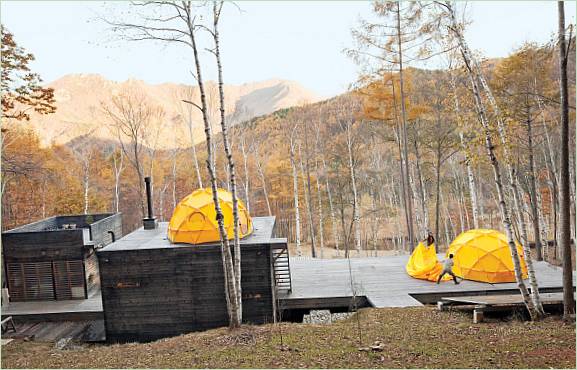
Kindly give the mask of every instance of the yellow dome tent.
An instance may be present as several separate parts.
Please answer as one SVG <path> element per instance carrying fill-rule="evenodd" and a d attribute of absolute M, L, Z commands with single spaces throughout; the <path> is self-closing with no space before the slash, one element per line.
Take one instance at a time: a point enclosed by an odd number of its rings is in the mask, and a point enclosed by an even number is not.
<path fill-rule="evenodd" d="M 420 242 L 413 252 L 407 263 L 406 268 L 407 273 L 414 278 L 427 280 L 436 282 L 443 269 L 442 264 L 438 261 L 434 244 L 428 247 L 427 247 Z M 444 281 L 451 279 L 451 275 L 445 275 L 442 280 Z"/>
<path fill-rule="evenodd" d="M 219 241 L 220 239 L 213 198 L 212 189 L 198 189 L 180 201 L 174 211 L 168 227 L 168 237 L 171 242 L 176 243 L 181 243 L 198 244 Z M 217 192 L 224 219 L 224 226 L 229 240 L 234 238 L 234 227 L 233 215 L 232 194 L 225 190 L 219 188 Z M 240 225 L 239 231 L 242 238 L 252 233 L 253 227 L 251 218 L 242 201 L 238 200 L 239 221 Z"/>
<path fill-rule="evenodd" d="M 514 267 L 508 244 L 507 237 L 503 234 L 497 231 L 489 229 L 473 229 L 460 234 L 451 244 L 447 252 L 447 256 L 452 253 L 454 257 L 454 264 L 453 271 L 456 275 L 465 279 L 491 283 L 516 282 L 515 278 Z M 519 256 L 521 261 L 522 275 L 524 279 L 527 278 L 527 271 L 521 244 L 516 243 Z"/>

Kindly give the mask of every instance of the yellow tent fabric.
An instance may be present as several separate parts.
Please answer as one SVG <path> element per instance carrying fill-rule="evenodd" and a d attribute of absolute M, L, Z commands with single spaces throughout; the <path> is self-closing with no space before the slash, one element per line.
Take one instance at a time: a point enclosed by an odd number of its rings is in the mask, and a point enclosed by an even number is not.
<path fill-rule="evenodd" d="M 181 243 L 198 244 L 219 241 L 220 239 L 213 198 L 212 188 L 196 190 L 179 202 L 172 215 L 168 228 L 168 237 L 171 242 L 176 243 Z M 217 192 L 224 219 L 224 224 L 228 239 L 234 239 L 234 227 L 232 197 L 231 193 L 222 189 L 218 189 Z M 251 218 L 243 202 L 238 200 L 239 221 L 240 225 L 240 237 L 242 238 L 252 233 L 253 227 Z"/>
<path fill-rule="evenodd" d="M 427 247 L 420 242 L 413 252 L 406 266 L 406 270 L 409 275 L 415 278 L 427 280 L 436 282 L 443 269 L 442 264 L 438 261 L 434 244 L 428 247 Z M 444 281 L 451 279 L 451 275 L 445 275 L 442 280 Z"/>
<path fill-rule="evenodd" d="M 454 254 L 454 264 L 453 271 L 456 275 L 465 279 L 491 283 L 516 282 L 513 262 L 510 252 L 506 236 L 498 231 L 489 229 L 473 229 L 460 234 L 450 245 L 447 254 Z M 523 279 L 527 278 L 527 271 L 522 246 L 518 243 L 516 243 L 521 262 L 522 273 Z"/>

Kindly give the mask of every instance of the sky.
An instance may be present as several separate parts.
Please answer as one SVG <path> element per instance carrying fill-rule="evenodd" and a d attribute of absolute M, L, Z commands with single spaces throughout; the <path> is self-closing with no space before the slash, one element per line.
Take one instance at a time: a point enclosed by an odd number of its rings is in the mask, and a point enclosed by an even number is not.
<path fill-rule="evenodd" d="M 366 1 L 237 1 L 238 8 L 231 4 L 226 5 L 221 22 L 221 44 L 225 83 L 235 85 L 274 78 L 293 80 L 323 97 L 329 97 L 345 92 L 350 83 L 356 80 L 359 67 L 341 51 L 354 45 L 349 30 L 358 23 L 359 18 L 371 17 L 371 3 Z M 141 79 L 149 83 L 194 83 L 190 74 L 191 56 L 189 49 L 177 45 L 167 46 L 151 42 L 132 42 L 118 40 L 106 24 L 97 18 L 102 15 L 123 16 L 127 3 L 90 1 L 4 1 L 0 3 L 0 20 L 14 35 L 17 42 L 37 57 L 31 67 L 49 82 L 71 73 L 98 73 L 111 80 L 123 81 L 129 78 Z M 472 22 L 465 34 L 470 46 L 489 58 L 506 56 L 526 41 L 542 43 L 550 40 L 557 28 L 557 5 L 555 1 L 472 1 L 467 4 L 467 14 Z M 576 1 L 565 1 L 566 23 L 575 23 Z M 215 79 L 215 72 L 210 70 L 205 79 Z"/>

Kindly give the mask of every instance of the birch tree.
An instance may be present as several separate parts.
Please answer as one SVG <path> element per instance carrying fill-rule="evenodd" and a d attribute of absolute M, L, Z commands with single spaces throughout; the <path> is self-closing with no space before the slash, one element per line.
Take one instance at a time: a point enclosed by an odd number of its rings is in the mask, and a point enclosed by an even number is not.
<path fill-rule="evenodd" d="M 91 162 L 93 159 L 95 149 L 92 142 L 93 136 L 95 129 L 88 122 L 74 122 L 74 128 L 78 136 L 71 143 L 70 148 L 80 163 L 82 171 L 80 175 L 83 191 L 83 214 L 88 215 L 90 199 L 89 193 L 91 188 Z"/>
<path fill-rule="evenodd" d="M 124 159 L 124 150 L 114 148 L 110 156 L 111 161 L 112 161 L 114 177 L 114 208 L 116 213 L 120 212 L 119 211 L 120 198 L 120 194 L 121 176 L 125 166 Z"/>
<path fill-rule="evenodd" d="M 457 141 L 455 131 L 455 124 L 452 120 L 443 118 L 446 114 L 445 107 L 449 105 L 447 101 L 447 91 L 445 91 L 443 82 L 447 82 L 439 74 L 432 84 L 426 84 L 417 87 L 418 93 L 423 95 L 423 99 L 429 101 L 430 107 L 428 114 L 426 116 L 429 122 L 426 131 L 426 139 L 425 144 L 433 155 L 436 180 L 435 199 L 435 239 L 439 240 L 441 209 L 440 201 L 441 193 L 441 173 L 443 164 L 457 152 Z"/>
<path fill-rule="evenodd" d="M 312 190 L 310 169 L 311 151 L 309 144 L 309 122 L 303 121 L 302 125 L 304 128 L 304 141 L 305 159 L 304 163 L 305 165 L 303 173 L 305 176 L 306 181 L 305 194 L 305 202 L 307 209 L 307 213 L 309 224 L 309 234 L 311 245 L 312 257 L 315 258 L 316 256 L 316 238 L 314 218 L 313 205 L 313 197 Z M 303 164 L 302 155 L 301 157 L 301 165 Z"/>
<path fill-rule="evenodd" d="M 307 220 L 308 232 L 311 243 L 311 256 L 316 259 L 316 250 L 314 240 L 315 240 L 314 227 L 312 206 L 311 193 L 305 184 L 304 191 L 305 208 L 307 211 Z M 301 177 L 307 178 L 300 144 L 299 142 L 298 148 Z"/>
<path fill-rule="evenodd" d="M 436 4 L 443 7 L 449 20 L 448 29 L 453 35 L 460 48 L 462 58 L 469 76 L 475 105 L 479 119 L 484 131 L 486 149 L 488 158 L 492 166 L 498 198 L 499 208 L 514 266 L 516 281 L 524 302 L 529 312 L 532 319 L 537 319 L 541 316 L 538 308 L 540 305 L 538 293 L 538 289 L 532 289 L 531 297 L 523 280 L 521 272 L 521 265 L 514 238 L 501 175 L 499 166 L 499 162 L 495 154 L 493 139 L 491 134 L 492 130 L 487 117 L 486 109 L 481 97 L 479 70 L 474 63 L 473 57 L 463 35 L 463 27 L 457 20 L 455 13 L 453 4 L 449 2 L 442 3 L 438 1 Z"/>
<path fill-rule="evenodd" d="M 191 100 L 183 99 L 184 102 L 193 106 L 200 111 L 204 128 L 207 150 L 207 168 L 209 175 L 219 232 L 224 276 L 225 295 L 229 319 L 229 327 L 234 328 L 239 327 L 242 321 L 242 306 L 240 276 L 240 253 L 238 231 L 238 210 L 234 177 L 234 165 L 228 142 L 224 100 L 223 81 L 218 28 L 223 2 L 215 2 L 207 9 L 207 4 L 196 5 L 189 1 L 170 2 L 165 0 L 154 2 L 133 3 L 131 8 L 136 14 L 136 22 L 105 20 L 124 38 L 135 41 L 148 40 L 186 46 L 193 56 L 193 69 L 192 74 L 197 84 L 200 97 L 200 104 Z M 207 98 L 207 91 L 202 75 L 203 67 L 200 50 L 207 50 L 215 57 L 218 74 L 218 102 L 224 149 L 227 158 L 231 179 L 231 188 L 233 195 L 234 241 L 235 256 L 234 261 L 224 225 L 224 218 L 218 196 L 212 123 Z M 207 32 L 214 45 L 204 48 L 199 44 L 201 31 Z M 212 22 L 208 24 L 201 23 L 201 10 L 209 10 Z"/>
<path fill-rule="evenodd" d="M 321 165 L 320 170 L 322 171 L 318 175 L 325 186 L 329 208 L 329 215 L 331 222 L 332 239 L 335 244 L 335 248 L 337 257 L 340 256 L 339 239 L 336 216 L 333 201 L 333 196 L 329 179 L 329 174 L 326 162 L 325 153 L 327 150 L 326 142 L 322 139 L 321 122 L 319 121 L 316 126 L 317 141 L 316 146 L 317 144 L 318 155 Z"/>
<path fill-rule="evenodd" d="M 365 65 L 368 74 L 379 74 L 384 70 L 396 70 L 399 79 L 400 111 L 399 119 L 400 125 L 399 136 L 404 159 L 402 164 L 405 181 L 403 194 L 410 248 L 411 252 L 415 246 L 415 241 L 413 219 L 413 202 L 408 184 L 409 174 L 409 151 L 408 147 L 407 92 L 405 88 L 405 66 L 418 61 L 422 61 L 437 55 L 439 51 L 434 51 L 431 47 L 435 29 L 438 28 L 437 19 L 429 15 L 428 7 L 431 5 L 419 2 L 410 2 L 377 0 L 373 2 L 373 11 L 378 20 L 374 22 L 361 20 L 358 28 L 352 30 L 353 37 L 357 44 L 357 48 L 347 50 L 347 54 L 360 64 Z"/>
<path fill-rule="evenodd" d="M 253 151 L 255 159 L 258 174 L 260 179 L 264 197 L 267 208 L 268 215 L 272 217 L 272 212 L 268 193 L 266 179 L 261 160 L 260 149 L 259 145 L 255 142 L 253 146 Z"/>
<path fill-rule="evenodd" d="M 239 137 L 241 151 L 243 159 L 244 177 L 244 189 L 245 199 L 247 210 L 250 214 L 250 179 L 248 167 L 248 159 L 249 153 L 253 151 L 252 143 L 248 143 L 247 135 L 243 133 Z"/>
<path fill-rule="evenodd" d="M 294 213 L 295 215 L 295 240 L 297 252 L 297 256 L 302 256 L 301 237 L 300 215 L 299 200 L 298 175 L 297 165 L 295 156 L 297 144 L 296 139 L 297 126 L 296 123 L 293 127 L 289 136 L 290 160 L 292 172 L 293 184 Z"/>
<path fill-rule="evenodd" d="M 193 87 L 187 87 L 178 92 L 176 98 L 179 102 L 179 109 L 188 129 L 192 161 L 194 165 L 198 188 L 203 188 L 203 184 L 196 150 L 196 138 L 194 132 L 194 126 L 193 113 L 195 108 L 193 105 L 182 102 L 185 100 L 190 101 L 195 101 L 195 96 Z"/>
<path fill-rule="evenodd" d="M 144 97 L 131 91 L 125 91 L 116 96 L 112 96 L 110 104 L 103 103 L 102 108 L 109 121 L 108 127 L 115 135 L 119 145 L 137 174 L 138 179 L 138 183 L 136 187 L 138 193 L 140 210 L 142 219 L 146 216 L 144 194 L 144 144 L 147 131 L 155 109 L 147 103 Z"/>
<path fill-rule="evenodd" d="M 360 215 L 357 184 L 355 173 L 355 162 L 353 154 L 353 150 L 354 142 L 352 132 L 353 120 L 340 120 L 339 123 L 341 130 L 345 133 L 348 158 L 348 166 L 351 184 L 353 207 L 353 214 L 354 236 L 355 248 L 357 252 L 357 256 L 360 256 L 361 250 L 361 238 Z"/>
<path fill-rule="evenodd" d="M 231 310 L 236 310 L 236 315 L 230 315 L 234 318 L 231 326 L 236 327 L 240 326 L 242 319 L 242 297 L 241 274 L 241 256 L 239 230 L 240 229 L 237 192 L 236 187 L 236 171 L 228 136 L 228 127 L 226 122 L 224 88 L 222 64 L 221 60 L 220 49 L 219 31 L 218 27 L 224 1 L 213 1 L 213 29 L 209 31 L 213 38 L 214 42 L 214 54 L 217 63 L 218 75 L 219 106 L 222 140 L 228 165 L 233 206 L 234 236 L 234 261 L 233 274 L 228 277 L 234 281 L 234 289 L 230 289 L 229 295 L 234 296 L 230 299 L 233 301 Z M 223 226 L 221 229 L 221 240 L 227 240 L 227 235 Z M 200 70 L 197 66 L 197 78 L 200 74 Z M 215 204 L 219 201 L 214 193 Z M 230 252 L 228 245 L 224 245 L 228 252 Z M 223 224 L 223 219 L 218 221 Z M 213 192 L 215 191 L 213 184 Z"/>
<path fill-rule="evenodd" d="M 521 197 L 518 185 L 516 168 L 512 165 L 512 158 L 509 149 L 509 139 L 501 110 L 485 77 L 482 69 L 476 58 L 470 58 L 471 65 L 483 90 L 491 108 L 494 112 L 497 124 L 497 130 L 502 146 L 504 160 L 507 171 L 509 175 L 509 184 L 513 200 L 513 213 L 516 218 L 519 225 L 520 225 L 521 237 L 523 244 L 528 244 L 525 215 L 521 207 Z M 472 57 L 472 53 L 466 44 L 463 45 Z"/>
<path fill-rule="evenodd" d="M 451 90 L 454 102 L 454 109 L 458 128 L 459 140 L 464 158 L 464 162 L 466 167 L 470 201 L 471 205 L 474 229 L 478 229 L 480 225 L 479 222 L 479 209 L 477 193 L 474 174 L 472 166 L 472 160 L 469 148 L 467 148 L 465 139 L 466 125 L 463 119 L 463 112 L 461 111 L 461 107 L 457 90 L 455 74 L 450 63 L 449 68 L 449 79 L 451 87 Z"/>

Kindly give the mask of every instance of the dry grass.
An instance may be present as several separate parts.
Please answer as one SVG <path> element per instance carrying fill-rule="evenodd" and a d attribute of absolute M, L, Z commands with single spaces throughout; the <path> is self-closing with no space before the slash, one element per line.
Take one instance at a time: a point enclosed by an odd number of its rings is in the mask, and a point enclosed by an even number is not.
<path fill-rule="evenodd" d="M 422 308 L 368 309 L 361 311 L 362 343 L 358 342 L 357 317 L 328 325 L 296 324 L 268 325 L 255 327 L 247 326 L 232 332 L 224 328 L 200 333 L 195 333 L 144 344 L 93 345 L 71 350 L 56 350 L 53 343 L 14 341 L 2 348 L 2 368 L 274 368 L 332 367 L 341 368 L 575 368 L 575 326 L 552 318 L 536 323 L 526 323 L 514 320 L 472 324 L 470 315 L 457 312 L 441 312 L 429 307 Z"/>

